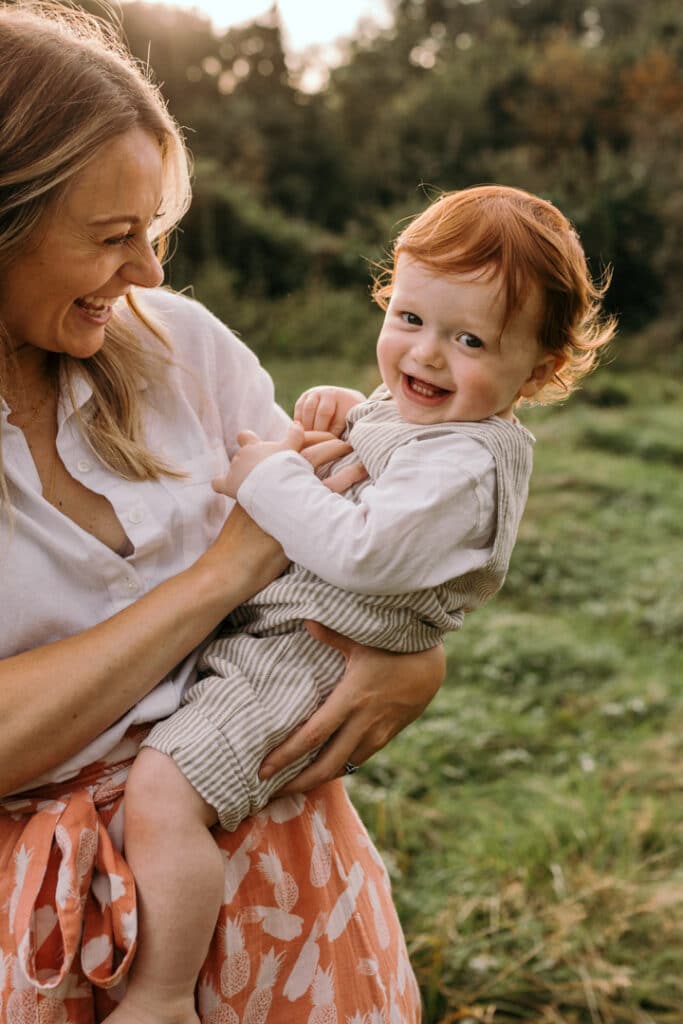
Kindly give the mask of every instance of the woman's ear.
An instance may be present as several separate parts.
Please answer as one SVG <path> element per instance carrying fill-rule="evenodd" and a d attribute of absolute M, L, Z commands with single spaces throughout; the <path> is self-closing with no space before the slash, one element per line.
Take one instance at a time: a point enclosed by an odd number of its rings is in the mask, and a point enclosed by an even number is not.
<path fill-rule="evenodd" d="M 566 361 L 564 356 L 552 353 L 547 353 L 538 360 L 529 376 L 522 386 L 519 393 L 520 398 L 531 398 L 546 385 L 551 378 L 562 368 Z"/>

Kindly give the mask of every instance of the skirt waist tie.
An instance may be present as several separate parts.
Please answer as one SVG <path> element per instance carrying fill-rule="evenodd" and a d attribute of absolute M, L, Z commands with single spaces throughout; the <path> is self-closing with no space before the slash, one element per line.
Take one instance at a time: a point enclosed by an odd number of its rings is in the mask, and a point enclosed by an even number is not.
<path fill-rule="evenodd" d="M 91 983 L 103 989 L 115 986 L 128 971 L 135 952 L 137 932 L 135 885 L 130 869 L 112 841 L 98 808 L 108 807 L 123 791 L 129 762 L 111 767 L 81 788 L 73 789 L 75 780 L 5 800 L 0 806 L 0 813 L 28 818 L 14 847 L 8 869 L 12 873 L 8 923 L 15 937 L 19 966 L 28 981 L 45 993 L 58 987 L 67 975 L 80 948 L 81 969 Z"/>

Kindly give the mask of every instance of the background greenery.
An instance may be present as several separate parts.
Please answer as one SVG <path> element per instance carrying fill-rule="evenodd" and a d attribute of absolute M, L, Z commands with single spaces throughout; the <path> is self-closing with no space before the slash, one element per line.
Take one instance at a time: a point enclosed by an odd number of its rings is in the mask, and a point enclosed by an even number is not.
<path fill-rule="evenodd" d="M 557 1024 L 683 1024 L 683 773 L 681 483 L 682 254 L 683 4 L 672 0 L 394 0 L 394 29 L 350 40 L 345 61 L 317 94 L 304 93 L 283 52 L 277 13 L 259 23 L 216 35 L 199 15 L 132 2 L 120 11 L 131 49 L 153 68 L 196 156 L 195 200 L 179 235 L 169 279 L 194 293 L 252 344 L 275 376 L 280 400 L 288 406 L 305 385 L 326 380 L 369 388 L 379 315 L 369 302 L 369 276 L 404 217 L 419 211 L 436 191 L 497 180 L 537 191 L 561 207 L 578 226 L 595 271 L 611 263 L 615 272 L 608 302 L 623 324 L 611 360 L 564 409 L 532 410 L 524 417 L 539 439 L 532 494 L 505 591 L 449 641 L 449 679 L 423 719 L 376 757 L 353 782 L 352 793 L 387 858 L 424 998 L 426 1024 L 464 1021 Z"/>
<path fill-rule="evenodd" d="M 346 63 L 332 71 L 327 85 L 315 94 L 304 93 L 285 60 L 276 8 L 261 22 L 217 34 L 200 15 L 157 4 L 127 3 L 118 9 L 131 50 L 153 69 L 196 157 L 195 200 L 182 228 L 169 276 L 175 287 L 191 286 L 264 357 L 332 355 L 370 362 L 376 324 L 368 293 L 369 271 L 381 257 L 403 218 L 419 211 L 437 191 L 493 180 L 525 187 L 555 202 L 577 225 L 596 273 L 609 263 L 615 271 L 608 305 L 620 313 L 623 333 L 620 361 L 637 348 L 637 362 L 666 354 L 680 367 L 683 319 L 678 293 L 683 265 L 683 199 L 680 140 L 683 127 L 683 7 L 678 0 L 394 0 L 395 27 L 379 34 L 363 33 L 347 44 Z M 83 0 L 83 6 L 101 12 L 104 0 Z M 626 338 L 636 332 L 645 334 L 638 343 Z"/>

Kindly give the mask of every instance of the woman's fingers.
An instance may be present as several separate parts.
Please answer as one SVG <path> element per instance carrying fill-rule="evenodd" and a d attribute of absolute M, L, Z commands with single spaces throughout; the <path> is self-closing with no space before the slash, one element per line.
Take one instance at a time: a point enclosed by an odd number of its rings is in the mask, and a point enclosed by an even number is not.
<path fill-rule="evenodd" d="M 348 712 L 345 700 L 338 696 L 338 691 L 334 691 L 325 703 L 298 729 L 293 733 L 278 747 L 270 753 L 261 766 L 261 777 L 268 778 L 281 769 L 305 755 L 321 748 L 344 723 Z M 296 789 L 300 783 L 297 779 Z M 334 777 L 330 775 L 325 778 Z"/>
<path fill-rule="evenodd" d="M 345 723 L 348 715 L 348 705 L 337 689 L 333 691 L 324 704 L 298 729 L 267 756 L 261 767 L 261 776 L 267 778 L 301 757 L 323 747 L 333 734 L 337 733 Z M 280 792 L 304 791 L 339 774 L 343 765 L 350 757 L 343 757 L 343 751 L 332 751 L 332 758 L 326 750 L 321 752 L 315 763 L 300 773 L 291 785 Z M 307 620 L 305 624 L 308 631 L 316 640 L 334 647 L 342 653 L 347 662 L 355 646 L 353 641 L 315 621 Z M 356 747 L 355 740 L 350 739 L 344 746 L 348 746 L 350 752 Z M 339 765 L 335 762 L 341 757 Z"/>
<path fill-rule="evenodd" d="M 335 778 L 345 775 L 345 766 L 348 762 L 359 768 L 368 758 L 355 743 L 355 729 L 344 727 L 337 733 L 332 741 L 322 749 L 316 760 L 285 786 L 278 791 L 276 796 L 284 796 L 309 791 Z"/>
<path fill-rule="evenodd" d="M 326 701 L 305 724 L 268 756 L 264 763 L 269 775 L 305 755 L 320 750 L 314 762 L 285 787 L 280 793 L 302 792 L 342 774 L 346 762 L 361 765 L 422 712 L 438 690 L 445 672 L 444 652 L 441 646 L 420 653 L 400 655 L 362 646 L 316 624 L 307 623 L 309 630 L 317 639 L 330 644 L 343 653 L 347 663 L 345 674 Z"/>
<path fill-rule="evenodd" d="M 316 759 L 293 780 L 277 792 L 277 796 L 308 791 L 345 773 L 344 766 L 350 762 L 359 767 L 389 740 L 390 736 L 380 729 L 375 736 L 370 726 L 371 716 L 359 708 L 349 717 L 348 698 L 336 690 L 305 724 L 269 755 L 262 768 L 262 775 L 265 768 L 268 777 L 299 758 L 319 749 Z"/>
<path fill-rule="evenodd" d="M 347 660 L 351 654 L 355 644 L 351 639 L 324 625 L 314 620 L 306 620 L 305 625 L 306 629 L 313 637 L 321 642 L 333 647 L 342 652 Z"/>

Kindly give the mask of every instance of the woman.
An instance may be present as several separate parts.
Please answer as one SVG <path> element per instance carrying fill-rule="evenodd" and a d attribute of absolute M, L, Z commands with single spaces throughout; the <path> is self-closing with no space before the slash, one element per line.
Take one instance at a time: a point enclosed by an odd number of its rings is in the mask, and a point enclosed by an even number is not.
<path fill-rule="evenodd" d="M 282 435 L 287 419 L 274 403 L 271 382 L 250 352 L 199 304 L 160 289 L 162 238 L 179 221 L 189 199 L 187 160 L 181 137 L 154 88 L 94 19 L 51 4 L 0 5 L 0 395 L 3 405 L 1 432 L 0 720 L 0 1019 L 8 1024 L 104 1020 L 120 993 L 136 944 L 134 884 L 121 853 L 121 803 L 127 769 L 150 724 L 174 712 L 196 660 L 196 648 L 230 610 L 275 577 L 285 566 L 284 554 L 244 514 L 211 490 L 210 480 L 224 470 L 238 429 L 250 428 L 271 439 Z M 424 708 L 441 680 L 443 652 L 397 658 L 337 640 L 348 658 L 346 675 L 333 698 L 270 759 L 282 765 L 331 737 L 324 753 L 283 797 L 231 835 L 215 833 L 226 864 L 225 903 L 198 988 L 198 1010 L 204 1022 L 418 1021 L 419 1002 L 381 861 L 336 779 L 346 764 L 360 764 Z M 335 441 L 310 448 L 314 465 L 338 453 Z"/>

